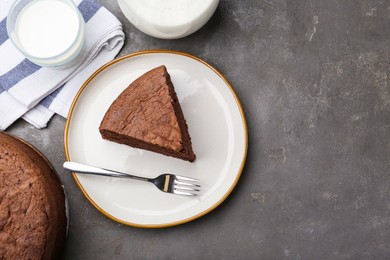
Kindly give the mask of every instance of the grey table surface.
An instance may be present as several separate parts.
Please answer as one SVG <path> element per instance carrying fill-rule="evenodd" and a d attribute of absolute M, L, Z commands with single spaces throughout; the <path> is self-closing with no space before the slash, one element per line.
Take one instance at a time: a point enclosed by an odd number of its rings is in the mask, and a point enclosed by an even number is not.
<path fill-rule="evenodd" d="M 120 11 L 116 1 L 102 0 L 102 4 L 115 14 L 123 24 L 127 42 L 119 55 L 147 49 L 168 49 L 188 52 L 205 60 L 221 71 L 231 83 L 241 101 L 248 122 L 249 146 L 246 164 L 241 178 L 231 196 L 219 207 L 204 217 L 183 225 L 160 229 L 142 229 L 118 224 L 99 213 L 84 197 L 69 174 L 65 173 L 61 167 L 64 160 L 63 136 L 65 119 L 56 115 L 45 130 L 37 130 L 20 119 L 7 130 L 31 143 L 44 153 L 56 168 L 67 190 L 70 206 L 70 227 L 63 255 L 64 259 L 349 259 L 390 259 L 390 59 L 390 1 L 360 0 L 304 0 L 298 1 L 276 0 L 248 0 L 242 1 L 222 0 L 214 16 L 201 30 L 185 38 L 176 40 L 161 40 L 145 35 L 133 27 Z"/>

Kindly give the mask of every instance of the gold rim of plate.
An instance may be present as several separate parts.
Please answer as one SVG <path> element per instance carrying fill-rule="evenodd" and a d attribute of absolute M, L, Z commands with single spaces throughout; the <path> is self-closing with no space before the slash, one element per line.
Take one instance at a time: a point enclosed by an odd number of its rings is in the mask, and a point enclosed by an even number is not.
<path fill-rule="evenodd" d="M 209 213 L 219 206 L 231 193 L 238 182 L 242 173 L 247 156 L 248 144 L 248 133 L 246 119 L 240 102 L 232 86 L 222 74 L 216 68 L 199 58 L 184 52 L 168 50 L 145 50 L 122 56 L 107 63 L 94 72 L 84 83 L 76 95 L 71 105 L 65 126 L 64 135 L 64 141 L 65 155 L 67 160 L 70 160 L 68 145 L 68 135 L 70 123 L 75 106 L 82 92 L 97 75 L 109 67 L 123 60 L 146 54 L 157 54 L 162 53 L 180 55 L 193 59 L 203 64 L 209 68 L 221 78 L 229 88 L 233 95 L 240 112 L 244 129 L 245 139 L 245 148 L 239 171 L 234 182 L 224 196 L 212 206 L 205 210 L 191 217 L 182 220 L 169 223 L 159 224 L 140 224 L 121 220 L 111 215 L 102 209 L 88 194 L 80 182 L 75 173 L 72 173 L 73 178 L 84 195 L 93 206 L 101 213 L 110 219 L 122 224 L 135 227 L 146 228 L 161 228 L 174 226 L 184 224 L 199 218 Z"/>

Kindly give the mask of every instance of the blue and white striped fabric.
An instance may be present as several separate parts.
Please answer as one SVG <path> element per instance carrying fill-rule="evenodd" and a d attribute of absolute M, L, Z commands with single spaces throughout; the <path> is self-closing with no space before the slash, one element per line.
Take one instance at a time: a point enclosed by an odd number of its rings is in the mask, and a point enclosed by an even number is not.
<path fill-rule="evenodd" d="M 96 0 L 74 0 L 83 16 L 86 23 L 86 42 L 81 61 L 70 68 L 61 70 L 37 66 L 28 60 L 13 46 L 6 32 L 6 15 L 14 0 L 0 0 L 0 129 L 4 130 L 20 117 L 36 127 L 41 128 L 45 127 L 55 112 L 64 117 L 66 117 L 74 97 L 81 86 L 89 76 L 101 66 L 110 60 L 114 59 L 124 44 L 124 35 L 120 21 Z"/>

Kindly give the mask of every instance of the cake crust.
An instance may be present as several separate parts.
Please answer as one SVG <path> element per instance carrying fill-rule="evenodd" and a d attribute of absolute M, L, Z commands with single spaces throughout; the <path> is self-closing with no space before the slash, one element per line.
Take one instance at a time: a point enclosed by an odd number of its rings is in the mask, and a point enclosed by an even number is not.
<path fill-rule="evenodd" d="M 66 230 L 65 196 L 59 180 L 50 164 L 35 150 L 30 146 L 23 142 L 7 134 L 0 132 L 0 259 L 56 259 L 60 257 L 60 253 L 65 240 Z"/>
<path fill-rule="evenodd" d="M 189 135 L 187 125 L 170 77 L 165 66 L 161 66 L 147 72 L 130 84 L 117 98 L 111 105 L 107 111 L 100 125 L 99 130 L 103 138 L 108 140 L 138 148 L 145 149 L 192 162 L 196 157 L 192 149 L 191 139 Z"/>

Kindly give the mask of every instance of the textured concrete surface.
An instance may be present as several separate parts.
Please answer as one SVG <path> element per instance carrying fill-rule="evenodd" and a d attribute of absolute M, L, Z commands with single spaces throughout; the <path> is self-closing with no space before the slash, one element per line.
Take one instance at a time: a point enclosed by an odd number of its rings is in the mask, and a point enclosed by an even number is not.
<path fill-rule="evenodd" d="M 249 148 L 246 166 L 236 189 L 221 206 L 206 216 L 185 225 L 163 229 L 142 229 L 124 226 L 107 219 L 89 204 L 70 177 L 60 168 L 64 159 L 63 144 L 64 119 L 56 116 L 46 130 L 36 130 L 20 120 L 8 130 L 37 146 L 52 162 L 60 174 L 69 194 L 71 217 L 70 228 L 63 259 L 339 259 L 390 259 L 390 253 L 390 41 L 390 1 L 368 0 L 304 0 L 298 1 L 276 0 L 260 0 L 244 1 L 222 0 L 214 16 L 204 28 L 187 38 L 176 40 L 161 40 L 152 38 L 136 30 L 124 17 L 115 1 L 105 0 L 101 2 L 122 21 L 126 32 L 127 40 L 121 55 L 144 49 L 169 49 L 189 52 L 211 63 L 223 73 L 234 87 L 242 103 L 247 118 L 249 131 Z"/>

